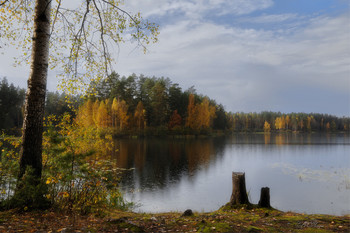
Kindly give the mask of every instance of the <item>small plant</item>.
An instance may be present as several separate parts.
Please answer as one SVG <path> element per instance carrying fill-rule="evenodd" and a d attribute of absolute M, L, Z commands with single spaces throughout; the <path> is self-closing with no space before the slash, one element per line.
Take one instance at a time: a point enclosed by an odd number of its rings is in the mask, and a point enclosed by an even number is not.
<path fill-rule="evenodd" d="M 49 118 L 47 125 L 48 129 L 45 136 L 44 177 L 49 188 L 49 192 L 46 196 L 51 202 L 55 206 L 60 209 L 79 211 L 84 214 L 91 212 L 102 212 L 107 208 L 124 208 L 125 204 L 118 187 L 120 174 L 110 157 L 106 155 L 106 151 L 110 151 L 113 146 L 110 134 L 104 133 L 102 138 L 98 128 L 90 127 L 80 127 L 71 119 L 70 115 L 66 114 L 59 121 L 54 117 Z"/>
<path fill-rule="evenodd" d="M 43 164 L 42 179 L 35 181 L 30 167 L 21 180 L 17 180 L 18 172 L 19 154 L 18 147 L 20 143 L 19 139 L 11 138 L 0 142 L 2 147 L 0 169 L 0 208 L 20 208 L 25 210 L 35 208 L 46 208 L 50 206 L 61 210 L 76 211 L 86 214 L 91 212 L 100 213 L 109 208 L 116 208 L 125 209 L 129 207 L 129 204 L 125 202 L 119 190 L 120 170 L 116 168 L 116 163 L 106 154 L 113 149 L 111 133 L 105 132 L 101 134 L 100 129 L 92 127 L 81 127 L 75 123 L 68 113 L 59 118 L 51 116 L 46 119 L 43 147 Z M 3 145 L 6 141 L 6 147 Z"/>
<path fill-rule="evenodd" d="M 8 136 L 3 133 L 1 136 L 0 145 L 1 149 L 0 158 L 0 208 L 3 209 L 9 207 L 9 201 L 12 197 L 14 193 L 16 187 L 17 179 L 19 168 L 19 150 L 20 140 L 14 137 Z"/>
<path fill-rule="evenodd" d="M 8 208 L 18 208 L 23 210 L 32 209 L 47 209 L 50 205 L 49 201 L 45 197 L 45 195 L 48 191 L 48 187 L 43 183 L 41 179 L 37 179 L 34 174 L 34 170 L 30 167 L 28 167 L 25 173 L 21 179 L 17 182 L 15 191 L 13 196 L 7 202 Z"/>

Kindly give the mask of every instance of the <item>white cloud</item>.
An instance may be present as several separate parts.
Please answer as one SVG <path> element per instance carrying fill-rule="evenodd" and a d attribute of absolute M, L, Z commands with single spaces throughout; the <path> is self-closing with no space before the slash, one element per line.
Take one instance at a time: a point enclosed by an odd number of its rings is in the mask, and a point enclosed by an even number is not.
<path fill-rule="evenodd" d="M 293 14 L 289 13 L 287 14 L 264 14 L 260 16 L 243 18 L 244 19 L 240 19 L 240 22 L 245 22 L 258 24 L 275 23 L 279 23 L 292 20 L 300 20 L 300 16 L 297 15 L 299 14 Z"/>
<path fill-rule="evenodd" d="M 341 93 L 344 97 L 349 91 L 350 48 L 349 41 L 349 32 L 343 28 L 348 19 L 346 15 L 335 17 L 318 17 L 306 23 L 306 27 L 293 29 L 292 33 L 277 33 L 273 31 L 223 26 L 211 22 L 185 21 L 170 25 L 166 25 L 161 29 L 160 42 L 150 48 L 151 53 L 144 56 L 136 53 L 125 57 L 121 52 L 117 71 L 125 74 L 133 72 L 159 76 L 168 76 L 174 81 L 186 87 L 194 85 L 199 92 L 204 93 L 224 104 L 228 110 L 239 111 L 283 110 L 282 104 L 288 106 L 297 106 L 298 104 L 287 103 L 294 100 L 282 100 L 281 94 L 294 88 L 296 92 L 301 88 L 313 88 L 317 87 L 323 90 L 327 90 L 331 93 Z M 308 103 L 302 111 L 322 112 L 322 109 L 316 109 L 308 99 L 300 105 Z M 315 93 L 315 100 L 323 93 Z M 347 112 L 346 108 L 338 111 Z M 297 93 L 302 96 L 307 93 Z M 296 108 L 289 111 L 298 111 Z"/>
<path fill-rule="evenodd" d="M 169 14 L 185 14 L 189 18 L 204 18 L 207 14 L 223 15 L 227 14 L 240 15 L 248 14 L 258 10 L 262 10 L 270 7 L 274 4 L 272 0 L 235 0 L 231 1 L 221 0 L 192 0 L 188 1 L 180 0 L 146 0 L 142 1 L 136 0 L 131 0 L 124 2 L 127 9 L 139 10 L 144 13 L 145 17 L 155 16 L 156 17 L 169 16 Z"/>
<path fill-rule="evenodd" d="M 175 82 L 186 88 L 194 85 L 198 92 L 205 94 L 223 104 L 230 111 L 260 111 L 264 110 L 283 111 L 327 112 L 342 115 L 350 115 L 350 47 L 349 12 L 343 15 L 333 16 L 304 17 L 294 13 L 280 14 L 263 14 L 257 17 L 247 17 L 254 11 L 266 9 L 272 6 L 273 2 L 269 0 L 238 0 L 234 1 L 212 0 L 187 1 L 181 0 L 166 0 L 162 1 L 154 0 L 128 0 L 125 7 L 143 12 L 146 17 L 158 17 L 165 20 L 171 16 L 177 18 L 171 24 L 162 22 L 159 43 L 149 46 L 149 53 L 145 55 L 139 50 L 134 50 L 135 45 L 125 44 L 120 46 L 120 51 L 115 68 L 117 72 L 123 75 L 128 75 L 132 73 L 169 77 Z M 248 28 L 238 24 L 234 26 L 223 25 L 204 19 L 210 11 L 218 15 L 228 12 L 243 21 L 254 23 L 260 22 L 255 28 Z M 281 23 L 278 28 L 259 27 L 261 22 L 266 24 L 273 23 Z M 1 70 L 7 70 L 7 59 L 1 58 Z M 297 27 L 289 28 L 284 28 L 284 22 L 291 22 Z M 20 73 L 16 71 L 14 77 L 20 77 Z M 24 81 L 29 74 L 25 73 Z M 53 86 L 51 81 L 48 86 Z"/>

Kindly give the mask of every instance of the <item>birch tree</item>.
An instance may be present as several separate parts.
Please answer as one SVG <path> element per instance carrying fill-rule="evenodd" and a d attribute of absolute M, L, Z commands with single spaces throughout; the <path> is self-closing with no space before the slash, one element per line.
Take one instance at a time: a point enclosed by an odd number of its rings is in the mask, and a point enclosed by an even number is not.
<path fill-rule="evenodd" d="M 21 153 L 19 179 L 23 176 L 28 166 L 32 167 L 35 176 L 40 179 L 42 168 L 42 141 L 44 108 L 48 68 L 54 69 L 59 73 L 60 81 L 59 87 L 63 90 L 71 93 L 82 92 L 87 89 L 86 83 L 106 77 L 111 72 L 114 61 L 112 55 L 119 47 L 122 42 L 136 41 L 136 45 L 146 51 L 146 45 L 157 41 L 158 31 L 158 26 L 143 20 L 140 13 L 132 14 L 122 9 L 123 0 L 86 0 L 82 1 L 56 0 L 0 0 L 0 48 L 13 45 L 22 50 L 22 56 L 15 60 L 15 65 L 25 63 L 30 64 L 30 71 L 26 96 Z"/>

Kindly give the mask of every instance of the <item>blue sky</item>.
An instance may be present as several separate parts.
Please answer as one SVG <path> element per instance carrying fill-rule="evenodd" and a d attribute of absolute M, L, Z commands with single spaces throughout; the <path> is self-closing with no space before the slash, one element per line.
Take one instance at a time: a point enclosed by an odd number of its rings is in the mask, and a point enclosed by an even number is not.
<path fill-rule="evenodd" d="M 141 11 L 144 17 L 160 25 L 159 43 L 149 46 L 149 51 L 145 56 L 141 50 L 135 50 L 135 44 L 123 44 L 116 55 L 117 61 L 113 68 L 122 75 L 128 75 L 133 73 L 161 77 L 168 77 L 185 89 L 194 85 L 198 93 L 205 94 L 223 104 L 227 111 L 240 112 L 280 111 L 285 113 L 294 112 L 315 112 L 332 114 L 340 116 L 350 116 L 350 18 L 349 1 L 344 0 L 179 0 L 126 0 L 123 8 L 131 12 Z M 6 76 L 24 88 L 27 76 L 26 68 L 12 68 L 6 52 L 0 58 L 0 76 Z M 48 86 L 50 90 L 54 90 L 57 81 L 51 71 Z"/>

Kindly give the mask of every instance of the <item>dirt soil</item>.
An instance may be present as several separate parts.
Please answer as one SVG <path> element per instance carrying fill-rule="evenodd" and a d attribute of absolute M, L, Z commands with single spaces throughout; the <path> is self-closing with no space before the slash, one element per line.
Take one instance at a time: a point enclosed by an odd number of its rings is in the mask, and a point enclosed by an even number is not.
<path fill-rule="evenodd" d="M 350 216 L 309 215 L 287 212 L 283 212 L 276 210 L 255 208 L 251 209 L 242 207 L 237 209 L 222 208 L 220 210 L 208 213 L 195 213 L 190 216 L 185 216 L 181 213 L 162 213 L 156 214 L 127 212 L 121 211 L 110 211 L 104 217 L 91 215 L 85 216 L 74 214 L 66 214 L 48 210 L 44 211 L 27 212 L 21 213 L 13 210 L 9 211 L 0 212 L 0 232 L 109 232 L 350 232 Z"/>

